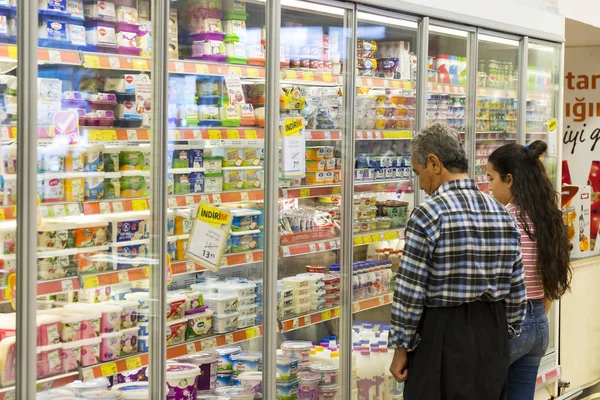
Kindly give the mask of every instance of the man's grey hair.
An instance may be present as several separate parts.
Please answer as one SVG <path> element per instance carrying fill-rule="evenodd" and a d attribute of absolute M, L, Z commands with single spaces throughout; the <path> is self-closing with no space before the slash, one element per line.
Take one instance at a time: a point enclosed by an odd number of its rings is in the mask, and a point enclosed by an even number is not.
<path fill-rule="evenodd" d="M 449 171 L 453 173 L 464 173 L 468 171 L 468 162 L 463 145 L 462 145 L 457 131 L 442 124 L 436 123 L 420 131 L 413 139 L 410 145 L 410 150 L 415 163 L 425 166 L 427 163 L 427 158 L 431 153 L 438 157 L 444 167 Z"/>

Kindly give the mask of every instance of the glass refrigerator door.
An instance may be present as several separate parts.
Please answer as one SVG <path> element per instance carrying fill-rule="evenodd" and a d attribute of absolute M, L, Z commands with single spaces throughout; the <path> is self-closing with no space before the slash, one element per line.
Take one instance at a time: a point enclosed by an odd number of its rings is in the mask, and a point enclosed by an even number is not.
<path fill-rule="evenodd" d="M 517 104 L 519 45 L 519 41 L 492 36 L 479 34 L 478 52 L 476 122 L 476 155 L 474 176 L 481 190 L 486 191 L 489 184 L 486 171 L 487 159 L 494 150 L 508 143 L 515 143 L 517 138 Z"/>
<path fill-rule="evenodd" d="M 414 206 L 414 178 L 408 146 L 415 132 L 416 110 L 417 49 L 418 23 L 398 17 L 384 16 L 359 11 L 357 37 L 357 73 L 355 109 L 355 157 L 353 215 L 354 250 L 353 265 L 354 310 L 352 368 L 356 371 L 355 394 L 370 398 L 377 393 L 381 397 L 401 396 L 402 388 L 394 380 L 388 370 L 394 352 L 386 350 L 394 285 L 393 276 L 398 267 L 404 230 L 409 216 Z"/>
<path fill-rule="evenodd" d="M 435 25 L 431 25 L 429 35 L 428 81 L 427 96 L 426 122 L 427 126 L 437 123 L 441 123 L 456 129 L 464 140 L 466 128 L 465 107 L 467 89 L 468 71 L 467 45 L 468 32 L 462 30 Z"/>
<path fill-rule="evenodd" d="M 342 64 L 346 63 L 348 30 L 344 24 L 345 9 L 313 3 L 295 1 L 282 7 L 281 48 L 280 117 L 280 134 L 279 223 L 280 258 L 278 268 L 278 289 L 279 347 L 284 355 L 298 356 L 302 386 L 308 396 L 336 396 L 338 390 L 336 378 L 339 368 L 338 318 L 340 314 L 340 271 L 330 266 L 339 264 L 341 223 L 340 196 L 342 165 L 342 140 L 350 140 L 344 134 L 345 111 L 342 100 Z M 280 373 L 277 393 L 286 393 L 297 388 L 298 382 L 295 377 Z M 277 371 L 286 371 L 290 358 L 279 357 Z M 320 372 L 322 377 L 320 387 L 318 377 Z M 312 344 L 319 346 L 311 352 Z"/>

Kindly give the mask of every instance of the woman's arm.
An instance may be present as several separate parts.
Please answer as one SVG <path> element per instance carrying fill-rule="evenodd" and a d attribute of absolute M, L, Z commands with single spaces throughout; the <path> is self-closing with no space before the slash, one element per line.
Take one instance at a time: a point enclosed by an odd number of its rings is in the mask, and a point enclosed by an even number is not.
<path fill-rule="evenodd" d="M 553 301 L 551 299 L 546 298 L 545 296 L 543 300 L 546 311 L 546 313 L 547 315 L 550 311 L 552 304 Z"/>

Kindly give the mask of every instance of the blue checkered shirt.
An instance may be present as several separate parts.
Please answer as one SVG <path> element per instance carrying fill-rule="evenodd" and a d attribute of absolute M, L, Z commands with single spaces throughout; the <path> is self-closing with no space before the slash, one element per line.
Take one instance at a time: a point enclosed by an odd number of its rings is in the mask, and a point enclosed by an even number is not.
<path fill-rule="evenodd" d="M 394 348 L 403 347 L 409 351 L 416 349 L 420 339 L 417 330 L 425 307 L 452 307 L 480 300 L 490 302 L 504 301 L 509 332 L 518 333 L 526 313 L 526 292 L 519 229 L 512 216 L 503 206 L 490 196 L 481 192 L 471 179 L 448 181 L 436 190 L 428 201 L 415 208 L 407 225 L 405 245 L 396 279 L 389 340 L 389 347 Z"/>

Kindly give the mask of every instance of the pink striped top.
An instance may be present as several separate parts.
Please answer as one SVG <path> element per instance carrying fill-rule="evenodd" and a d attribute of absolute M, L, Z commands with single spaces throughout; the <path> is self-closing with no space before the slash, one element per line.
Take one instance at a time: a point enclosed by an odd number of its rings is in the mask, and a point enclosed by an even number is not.
<path fill-rule="evenodd" d="M 518 217 L 519 207 L 514 204 L 510 203 L 506 207 L 516 220 L 521 234 L 522 252 L 525 272 L 527 297 L 528 300 L 542 299 L 544 296 L 544 291 L 540 276 L 537 269 L 537 247 L 536 242 L 530 239 Z M 528 222 L 532 232 L 535 232 L 527 216 L 525 216 L 526 221 Z"/>

